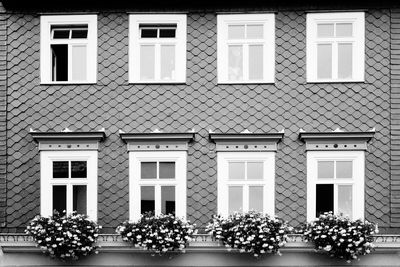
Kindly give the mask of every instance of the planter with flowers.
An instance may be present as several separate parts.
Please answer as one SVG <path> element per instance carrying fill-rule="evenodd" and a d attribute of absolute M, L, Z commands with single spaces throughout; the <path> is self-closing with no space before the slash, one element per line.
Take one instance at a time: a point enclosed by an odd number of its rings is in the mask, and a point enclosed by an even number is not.
<path fill-rule="evenodd" d="M 137 222 L 132 222 L 126 221 L 116 228 L 116 232 L 121 235 L 123 240 L 131 243 L 135 246 L 152 252 L 161 255 L 167 253 L 165 252 L 174 251 L 185 252 L 185 250 L 194 233 L 194 226 L 187 221 L 178 218 L 171 214 L 165 215 L 154 215 L 151 213 L 144 213 Z"/>
<path fill-rule="evenodd" d="M 31 235 L 44 254 L 53 258 L 57 258 L 63 260 L 77 260 L 83 257 L 97 252 L 95 243 L 97 239 L 99 231 L 102 228 L 94 222 L 88 219 L 87 216 L 75 213 L 68 215 L 56 213 L 52 216 L 48 217 L 37 216 L 31 220 L 25 230 L 26 234 Z"/>
<path fill-rule="evenodd" d="M 290 230 L 287 224 L 281 219 L 270 217 L 261 213 L 251 211 L 247 213 L 236 213 L 224 218 L 220 216 L 214 216 L 211 222 L 207 227 L 207 229 L 215 239 L 219 240 L 227 247 L 237 249 L 241 252 L 245 252 L 250 253 L 256 257 L 260 256 L 267 253 L 271 253 L 280 255 L 279 249 L 287 243 L 287 235 Z"/>
<path fill-rule="evenodd" d="M 374 249 L 373 240 L 373 234 L 378 233 L 377 225 L 374 224 L 367 221 L 357 220 L 353 221 L 346 217 L 335 215 L 333 215 L 331 211 L 323 214 L 313 222 L 307 224 L 304 234 L 306 240 L 314 243 L 314 247 L 316 250 L 328 253 L 331 257 L 335 257 L 345 259 L 349 262 L 352 260 L 357 259 L 362 255 L 368 254 Z"/>

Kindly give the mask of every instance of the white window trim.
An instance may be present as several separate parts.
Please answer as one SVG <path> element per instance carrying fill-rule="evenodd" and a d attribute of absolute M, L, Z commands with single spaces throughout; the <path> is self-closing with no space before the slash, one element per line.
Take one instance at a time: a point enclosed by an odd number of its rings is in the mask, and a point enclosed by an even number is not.
<path fill-rule="evenodd" d="M 365 193 L 364 189 L 365 163 L 365 151 L 308 151 L 307 154 L 307 221 L 311 221 L 315 219 L 316 209 L 316 184 L 334 184 L 334 186 L 341 184 L 353 184 L 353 189 L 352 193 L 353 201 L 353 219 L 364 219 L 364 205 Z M 349 183 L 349 179 L 332 179 L 324 178 L 323 181 L 317 179 L 318 169 L 318 160 L 353 160 L 353 181 Z M 334 212 L 337 212 L 337 195 L 334 201 Z M 334 192 L 337 192 L 336 188 Z"/>
<path fill-rule="evenodd" d="M 97 79 L 97 15 L 51 15 L 47 16 L 41 16 L 40 27 L 41 42 L 40 49 L 40 66 L 41 84 L 83 84 L 96 83 Z M 51 25 L 66 25 L 77 24 L 88 24 L 88 29 L 87 42 L 84 43 L 87 44 L 87 80 L 81 81 L 52 81 L 52 71 L 50 42 L 55 44 L 58 40 L 51 40 Z M 68 43 L 80 43 L 83 41 L 77 40 L 68 40 Z M 71 66 L 69 66 L 68 75 L 71 76 Z M 65 43 L 64 40 L 59 43 Z"/>
<path fill-rule="evenodd" d="M 41 177 L 41 216 L 49 216 L 53 214 L 52 199 L 52 186 L 58 184 L 63 185 L 67 185 L 67 213 L 72 213 L 72 185 L 87 185 L 87 215 L 92 220 L 97 221 L 97 189 L 98 179 L 97 175 L 98 161 L 98 151 L 40 151 Z M 55 161 L 77 161 L 81 160 L 87 161 L 87 178 L 83 179 L 75 178 L 71 179 L 52 178 L 52 162 Z"/>
<path fill-rule="evenodd" d="M 155 214 L 161 214 L 161 191 L 160 186 L 166 186 L 171 185 L 175 186 L 175 206 L 176 210 L 175 213 L 178 218 L 186 218 L 186 193 L 187 189 L 186 185 L 187 165 L 187 151 L 139 151 L 133 151 L 129 153 L 129 219 L 135 221 L 139 219 L 141 214 L 140 211 L 141 195 L 140 186 L 143 185 L 155 186 Z M 156 180 L 152 179 L 140 180 L 141 172 L 140 163 L 143 161 L 175 161 L 175 179 L 158 179 Z"/>
<path fill-rule="evenodd" d="M 178 14 L 169 14 L 147 15 L 139 15 L 133 14 L 129 16 L 129 83 L 154 84 L 186 83 L 186 60 L 187 20 L 186 15 Z M 152 81 L 140 79 L 140 43 L 139 38 L 140 34 L 139 27 L 139 23 L 177 24 L 176 35 L 176 45 L 175 50 L 176 60 L 175 64 L 176 68 L 176 79 L 165 81 L 167 80 L 156 79 Z M 162 65 L 155 62 L 155 68 L 159 67 Z M 157 70 L 156 72 L 156 78 L 157 76 Z"/>
<path fill-rule="evenodd" d="M 344 12 L 340 13 L 317 13 L 307 14 L 307 39 L 306 37 L 307 45 L 307 55 L 306 59 L 307 63 L 307 82 L 315 83 L 338 82 L 363 82 L 365 74 L 365 16 L 364 12 Z M 351 22 L 354 26 L 353 31 L 354 37 L 343 37 L 343 41 L 350 40 L 354 44 L 353 49 L 353 67 L 352 69 L 353 79 L 341 79 L 337 78 L 337 48 L 337 42 L 339 38 L 330 39 L 333 44 L 332 59 L 332 79 L 318 79 L 317 74 L 317 45 L 318 41 L 316 36 L 317 32 L 317 22 L 335 23 L 338 22 Z"/>
<path fill-rule="evenodd" d="M 229 215 L 229 204 L 228 187 L 230 184 L 243 185 L 248 187 L 248 185 L 263 185 L 264 189 L 263 193 L 264 197 L 263 206 L 263 212 L 271 216 L 275 216 L 275 152 L 217 152 L 217 161 L 218 165 L 217 170 L 218 182 L 217 180 L 218 192 L 217 201 L 218 213 L 225 217 Z M 259 181 L 255 180 L 242 182 L 243 181 L 228 181 L 229 166 L 228 165 L 229 161 L 239 161 L 237 160 L 252 161 L 264 161 L 264 180 Z M 248 189 L 245 189 L 243 194 L 244 212 L 248 211 Z"/>
<path fill-rule="evenodd" d="M 217 15 L 217 53 L 218 61 L 217 59 L 218 71 L 218 83 L 223 84 L 248 84 L 271 83 L 275 82 L 275 14 L 241 14 L 237 15 Z M 264 42 L 259 42 L 264 45 L 263 73 L 264 79 L 260 80 L 248 80 L 248 65 L 246 59 L 248 59 L 247 50 L 244 48 L 243 69 L 244 75 L 242 81 L 230 81 L 228 75 L 228 50 L 226 46 L 228 41 L 228 23 L 262 23 L 264 26 Z M 238 42 L 240 45 L 242 42 Z"/>

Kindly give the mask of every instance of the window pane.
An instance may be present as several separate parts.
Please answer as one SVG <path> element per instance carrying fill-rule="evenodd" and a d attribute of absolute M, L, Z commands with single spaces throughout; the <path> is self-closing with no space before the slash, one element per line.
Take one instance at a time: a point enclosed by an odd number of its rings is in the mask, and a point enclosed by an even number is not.
<path fill-rule="evenodd" d="M 243 210 L 243 193 L 242 186 L 231 186 L 227 189 L 229 190 L 228 195 L 229 193 L 229 199 L 228 207 L 229 214 L 231 214 L 235 212 L 242 212 Z"/>
<path fill-rule="evenodd" d="M 53 39 L 69 39 L 70 30 L 68 29 L 63 30 L 59 29 L 61 30 L 53 30 Z"/>
<path fill-rule="evenodd" d="M 87 186 L 85 185 L 74 185 L 73 188 L 73 211 L 75 211 L 80 214 L 87 214 Z"/>
<path fill-rule="evenodd" d="M 72 161 L 71 164 L 71 178 L 87 178 L 87 162 L 85 161 Z"/>
<path fill-rule="evenodd" d="M 247 165 L 247 179 L 250 180 L 262 180 L 264 176 L 263 175 L 263 162 L 248 162 Z"/>
<path fill-rule="evenodd" d="M 68 45 L 61 44 L 59 45 L 51 45 L 52 67 L 52 81 L 67 81 L 68 79 Z"/>
<path fill-rule="evenodd" d="M 155 46 L 153 45 L 142 45 L 140 48 L 140 79 L 143 80 L 154 80 L 155 76 Z"/>
<path fill-rule="evenodd" d="M 154 212 L 155 210 L 155 191 L 154 186 L 141 186 L 141 212 L 142 214 L 146 212 Z"/>
<path fill-rule="evenodd" d="M 66 200 L 67 196 L 66 189 L 66 185 L 56 185 L 54 186 L 53 187 L 53 194 L 52 201 L 53 211 L 55 210 L 59 212 L 59 213 L 63 213 L 63 211 L 66 211 Z"/>
<path fill-rule="evenodd" d="M 351 37 L 352 35 L 352 30 L 353 32 L 352 25 L 353 27 L 352 23 L 339 23 L 337 24 L 336 25 L 336 36 L 339 37 Z"/>
<path fill-rule="evenodd" d="M 86 29 L 75 29 L 77 30 L 72 30 L 72 33 L 71 38 L 76 39 L 86 39 L 87 37 L 88 30 Z"/>
<path fill-rule="evenodd" d="M 144 28 L 145 29 L 141 29 L 141 38 L 157 38 L 157 33 L 158 29 Z"/>
<path fill-rule="evenodd" d="M 175 46 L 173 45 L 162 45 L 161 48 L 161 79 L 164 80 L 170 80 L 175 79 Z"/>
<path fill-rule="evenodd" d="M 159 165 L 159 178 L 162 179 L 164 178 L 167 179 L 175 178 L 175 162 L 160 162 Z"/>
<path fill-rule="evenodd" d="M 141 162 L 141 179 L 156 179 L 157 177 L 157 163 L 155 162 Z"/>
<path fill-rule="evenodd" d="M 352 56 L 353 58 L 352 51 L 352 44 L 338 44 L 338 78 L 344 79 L 348 78 L 352 78 Z"/>
<path fill-rule="evenodd" d="M 332 45 L 330 44 L 318 44 L 317 47 L 317 75 L 318 79 L 330 79 L 332 76 Z"/>
<path fill-rule="evenodd" d="M 353 165 L 352 161 L 337 161 L 336 164 L 336 178 L 352 178 L 353 176 Z"/>
<path fill-rule="evenodd" d="M 174 38 L 176 34 L 176 29 L 160 28 L 160 38 Z"/>
<path fill-rule="evenodd" d="M 228 39 L 244 39 L 245 37 L 245 26 L 243 25 L 228 25 Z"/>
<path fill-rule="evenodd" d="M 334 162 L 332 161 L 318 161 L 318 178 L 334 178 Z"/>
<path fill-rule="evenodd" d="M 254 210 L 259 212 L 263 212 L 263 187 L 261 186 L 250 186 L 249 189 L 249 210 Z"/>
<path fill-rule="evenodd" d="M 263 46 L 261 45 L 250 45 L 249 48 L 249 79 L 252 80 L 259 80 L 263 79 Z"/>
<path fill-rule="evenodd" d="M 334 211 L 334 188 L 333 184 L 317 184 L 316 187 L 316 217 L 325 212 Z"/>
<path fill-rule="evenodd" d="M 263 37 L 263 25 L 247 25 L 247 39 L 262 39 Z"/>
<path fill-rule="evenodd" d="M 243 53 L 242 46 L 240 45 L 230 45 L 228 49 L 228 64 L 229 68 L 228 70 L 229 80 L 233 81 L 242 80 L 243 80 Z"/>
<path fill-rule="evenodd" d="M 73 45 L 72 48 L 72 80 L 75 81 L 83 81 L 87 79 L 87 49 L 86 45 Z"/>
<path fill-rule="evenodd" d="M 334 33 L 334 24 L 318 24 L 317 27 L 317 37 L 333 37 Z"/>
<path fill-rule="evenodd" d="M 245 178 L 245 163 L 243 162 L 229 162 L 229 180 L 244 180 Z"/>
<path fill-rule="evenodd" d="M 161 213 L 166 214 L 175 214 L 175 187 L 173 186 L 162 186 L 161 189 Z"/>
<path fill-rule="evenodd" d="M 67 161 L 53 161 L 53 178 L 69 178 L 69 171 L 68 173 L 69 166 L 69 162 Z"/>
<path fill-rule="evenodd" d="M 349 216 L 352 220 L 352 202 L 353 204 L 352 195 L 352 185 L 338 185 L 338 213 L 343 215 L 345 216 Z"/>

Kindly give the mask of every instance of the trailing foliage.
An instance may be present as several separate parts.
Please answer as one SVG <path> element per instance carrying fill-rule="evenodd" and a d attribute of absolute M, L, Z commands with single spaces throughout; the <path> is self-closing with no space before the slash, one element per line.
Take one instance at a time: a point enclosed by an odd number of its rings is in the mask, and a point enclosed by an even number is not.
<path fill-rule="evenodd" d="M 359 259 L 359 256 L 369 254 L 374 248 L 372 235 L 379 232 L 376 225 L 367 221 L 357 220 L 352 222 L 349 218 L 331 214 L 333 212 L 328 212 L 323 214 L 313 222 L 307 224 L 304 234 L 306 240 L 314 243 L 314 246 L 316 250 L 327 252 L 330 256 L 345 259 L 349 262 L 354 259 Z"/>
<path fill-rule="evenodd" d="M 282 220 L 277 218 L 273 218 L 258 212 L 252 211 L 244 214 L 240 213 L 231 214 L 228 218 L 223 218 L 220 216 L 214 216 L 211 223 L 206 227 L 217 240 L 223 241 L 224 246 L 237 249 L 241 252 L 245 252 L 250 253 L 257 257 L 267 253 L 280 254 L 279 250 L 287 241 L 287 235 L 290 230 L 286 223 Z"/>
<path fill-rule="evenodd" d="M 30 221 L 25 231 L 27 234 L 32 236 L 38 247 L 40 247 L 43 253 L 53 258 L 57 258 L 63 260 L 77 260 L 82 257 L 89 255 L 96 251 L 97 254 L 95 243 L 97 239 L 99 231 L 102 228 L 94 222 L 88 219 L 86 215 L 77 214 L 75 212 L 70 215 L 61 215 L 57 213 L 49 217 L 45 217 L 37 216 Z"/>
<path fill-rule="evenodd" d="M 161 214 L 156 216 L 151 213 L 144 213 L 137 222 L 132 222 L 126 221 L 116 228 L 116 232 L 121 235 L 123 240 L 132 243 L 135 247 L 139 247 L 161 255 L 169 251 L 177 251 L 185 252 L 188 242 L 193 237 L 194 227 L 190 222 L 177 218 L 173 215 L 170 214 L 166 215 Z"/>

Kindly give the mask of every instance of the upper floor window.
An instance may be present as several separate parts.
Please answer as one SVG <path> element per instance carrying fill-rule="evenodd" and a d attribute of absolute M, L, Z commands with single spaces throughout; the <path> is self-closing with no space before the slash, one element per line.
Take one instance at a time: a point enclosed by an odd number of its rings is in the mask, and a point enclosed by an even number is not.
<path fill-rule="evenodd" d="M 130 15 L 130 30 L 129 35 L 130 40 L 129 51 L 130 55 L 129 62 L 129 81 L 132 83 L 184 83 L 186 79 L 186 15 Z"/>
<path fill-rule="evenodd" d="M 41 16 L 41 83 L 96 83 L 97 61 L 97 15 L 73 15 L 57 16 L 54 15 L 50 16 Z"/>
<path fill-rule="evenodd" d="M 274 83 L 275 61 L 275 19 L 274 14 L 248 14 L 244 15 L 218 15 L 218 83 Z"/>
<path fill-rule="evenodd" d="M 364 81 L 364 44 L 365 34 L 364 32 L 365 24 L 364 12 L 356 12 L 352 13 L 323 13 L 307 14 L 307 82 L 341 82 Z"/>

